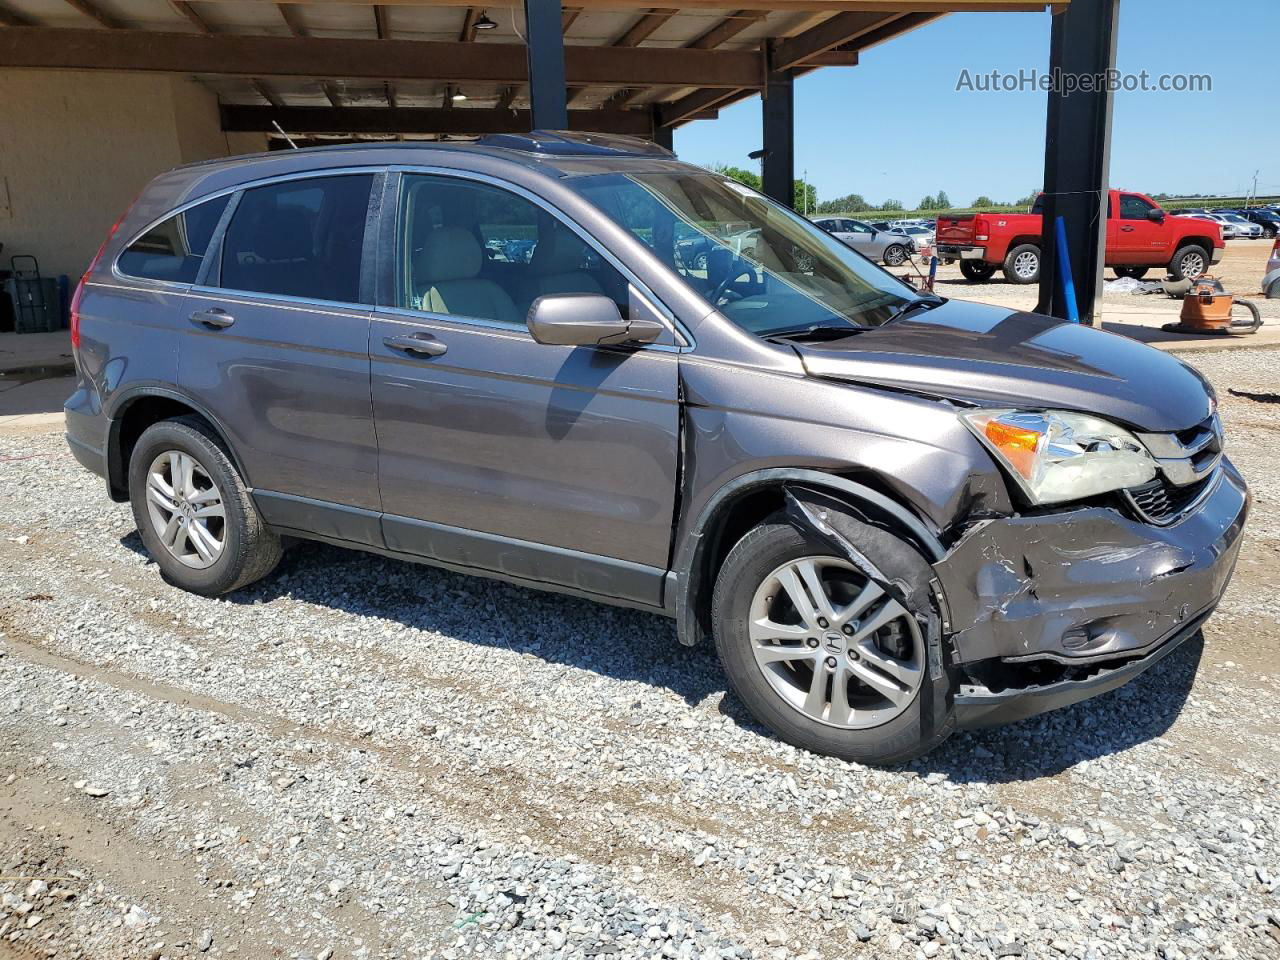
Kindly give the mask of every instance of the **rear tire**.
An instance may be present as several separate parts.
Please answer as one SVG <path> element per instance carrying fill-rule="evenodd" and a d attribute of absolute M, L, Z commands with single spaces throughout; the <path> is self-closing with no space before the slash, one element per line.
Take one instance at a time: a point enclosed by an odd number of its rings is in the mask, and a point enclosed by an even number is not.
<path fill-rule="evenodd" d="M 1118 266 L 1113 269 L 1118 278 L 1127 278 L 1140 279 L 1145 276 L 1150 267 L 1142 266 Z"/>
<path fill-rule="evenodd" d="M 223 445 L 205 421 L 193 416 L 154 423 L 141 434 L 131 454 L 129 472 L 129 496 L 140 537 L 167 582 L 203 596 L 218 596 L 240 588 L 267 575 L 278 563 L 282 550 L 279 537 L 268 529 Z"/>
<path fill-rule="evenodd" d="M 996 265 L 976 260 L 961 260 L 960 265 L 960 270 L 963 276 L 971 282 L 984 282 L 990 280 L 997 270 Z"/>
<path fill-rule="evenodd" d="M 1037 283 L 1040 277 L 1041 261 L 1041 256 L 1039 247 L 1033 244 L 1020 244 L 1009 251 L 1003 263 L 1003 273 L 1007 281 L 1018 284 L 1026 284 Z"/>
<path fill-rule="evenodd" d="M 908 544 L 885 531 L 842 516 L 841 530 L 856 537 L 856 545 L 898 595 L 880 593 L 864 607 L 858 606 L 870 581 L 823 541 L 812 539 L 777 516 L 749 532 L 730 552 L 717 577 L 712 604 L 713 630 L 717 651 L 732 689 L 754 717 L 783 740 L 803 749 L 866 764 L 898 764 L 932 750 L 955 730 L 951 671 L 945 668 L 938 679 L 931 678 L 929 650 L 938 628 L 929 586 L 930 566 Z M 792 569 L 820 570 L 818 578 L 835 610 L 852 610 L 846 633 L 840 620 L 811 622 L 822 606 L 815 602 L 806 616 L 794 603 L 778 572 Z M 870 669 L 878 687 L 860 679 Z M 786 635 L 775 640 L 763 636 L 773 629 Z M 894 686 L 883 686 L 886 669 L 894 679 Z M 790 583 L 813 583 L 800 574 Z M 791 634 L 813 630 L 814 637 Z M 870 625 L 869 639 L 858 637 Z M 814 698 L 815 680 L 823 686 Z M 815 671 L 828 671 L 821 681 Z M 844 692 L 837 695 L 836 677 Z M 812 600 L 812 589 L 802 594 Z"/>
<path fill-rule="evenodd" d="M 1178 249 L 1171 261 L 1168 268 L 1169 273 L 1173 280 L 1196 279 L 1207 271 L 1210 264 L 1210 258 L 1203 247 L 1193 244 L 1188 244 Z"/>
<path fill-rule="evenodd" d="M 1277 279 L 1270 284 L 1266 291 L 1266 299 L 1280 299 L 1280 279 Z"/>

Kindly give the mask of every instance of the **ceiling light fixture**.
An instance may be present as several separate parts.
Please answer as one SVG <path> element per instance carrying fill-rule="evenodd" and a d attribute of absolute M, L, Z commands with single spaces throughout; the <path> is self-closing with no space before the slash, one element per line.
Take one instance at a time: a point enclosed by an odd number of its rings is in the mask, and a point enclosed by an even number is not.
<path fill-rule="evenodd" d="M 467 100 L 467 97 L 461 89 L 454 87 L 450 95 L 451 100 L 455 102 L 459 102 Z"/>
<path fill-rule="evenodd" d="M 482 11 L 480 16 L 473 25 L 474 30 L 490 30 L 496 28 L 499 24 L 487 17 L 487 11 Z"/>

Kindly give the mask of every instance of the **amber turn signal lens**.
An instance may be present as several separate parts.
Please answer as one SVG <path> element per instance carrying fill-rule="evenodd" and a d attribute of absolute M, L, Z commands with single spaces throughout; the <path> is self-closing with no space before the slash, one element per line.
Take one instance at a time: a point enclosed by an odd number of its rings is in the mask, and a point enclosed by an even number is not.
<path fill-rule="evenodd" d="M 1042 434 L 1035 430 L 993 419 L 987 422 L 985 429 L 986 436 L 995 448 L 1002 452 L 1013 468 L 1026 478 L 1030 478 L 1033 472 L 1035 455 Z"/>

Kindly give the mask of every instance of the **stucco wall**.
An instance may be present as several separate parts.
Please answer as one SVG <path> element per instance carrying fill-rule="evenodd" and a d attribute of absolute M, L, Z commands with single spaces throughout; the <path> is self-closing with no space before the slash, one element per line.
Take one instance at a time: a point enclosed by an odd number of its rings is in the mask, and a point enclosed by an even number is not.
<path fill-rule="evenodd" d="M 67 274 L 75 282 L 113 223 L 153 175 L 182 163 L 265 147 L 262 138 L 251 144 L 238 136 L 232 148 L 219 128 L 215 96 L 188 78 L 161 75 L 21 70 L 0 70 L 0 240 L 4 245 L 0 263 L 7 268 L 10 254 L 34 253 L 45 275 Z"/>

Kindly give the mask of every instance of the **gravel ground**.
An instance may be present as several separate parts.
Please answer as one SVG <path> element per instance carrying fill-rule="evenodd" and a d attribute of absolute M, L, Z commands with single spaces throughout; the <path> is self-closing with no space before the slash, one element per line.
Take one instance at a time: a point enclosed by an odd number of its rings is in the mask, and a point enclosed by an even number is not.
<path fill-rule="evenodd" d="M 1233 455 L 1255 487 L 1256 510 L 1234 584 L 1204 636 L 1125 688 L 1085 704 L 1006 728 L 959 735 L 921 762 L 881 771 L 805 754 L 770 738 L 728 697 L 711 651 L 679 648 L 667 620 L 319 546 L 297 547 L 267 581 L 220 601 L 171 590 L 143 555 L 127 508 L 107 502 L 100 481 L 77 467 L 57 434 L 0 438 L 0 957 L 566 958 L 1275 957 L 1280 954 L 1279 666 L 1280 458 L 1276 456 L 1280 351 L 1237 349 L 1193 358 L 1219 386 Z"/>

